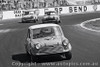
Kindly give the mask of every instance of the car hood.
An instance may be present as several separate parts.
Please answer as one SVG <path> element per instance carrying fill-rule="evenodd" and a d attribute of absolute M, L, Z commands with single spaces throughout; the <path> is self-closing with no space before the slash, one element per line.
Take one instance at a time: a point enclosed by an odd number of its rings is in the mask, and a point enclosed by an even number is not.
<path fill-rule="evenodd" d="M 32 41 L 33 45 L 36 44 L 40 44 L 42 46 L 48 46 L 56 44 L 61 44 L 62 42 L 62 38 L 60 37 L 46 37 L 44 38 L 33 39 Z"/>
<path fill-rule="evenodd" d="M 25 17 L 32 17 L 32 15 L 24 15 L 26 16 L 22 16 Z"/>

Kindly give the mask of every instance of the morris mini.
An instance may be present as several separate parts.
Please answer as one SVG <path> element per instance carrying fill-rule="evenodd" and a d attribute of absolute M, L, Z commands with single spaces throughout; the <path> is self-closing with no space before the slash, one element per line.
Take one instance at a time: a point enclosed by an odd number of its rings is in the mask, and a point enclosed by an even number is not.
<path fill-rule="evenodd" d="M 56 11 L 45 11 L 45 14 L 42 20 L 42 23 L 56 23 L 57 24 L 61 22 L 60 17 Z"/>
<path fill-rule="evenodd" d="M 36 58 L 36 56 L 43 55 L 47 55 L 47 56 L 51 54 L 59 54 L 62 58 L 66 59 L 70 59 L 72 58 L 71 49 L 72 49 L 71 45 L 69 41 L 64 35 L 60 25 L 51 23 L 47 24 L 40 24 L 34 25 L 29 27 L 28 30 L 26 41 L 25 46 L 27 54 L 32 57 L 32 60 L 35 60 Z"/>

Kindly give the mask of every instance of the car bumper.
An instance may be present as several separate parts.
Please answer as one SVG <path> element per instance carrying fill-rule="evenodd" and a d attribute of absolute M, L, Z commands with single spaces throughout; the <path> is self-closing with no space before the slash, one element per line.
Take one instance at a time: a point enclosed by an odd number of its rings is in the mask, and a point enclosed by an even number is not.
<path fill-rule="evenodd" d="M 66 50 L 64 48 L 60 46 L 61 47 L 53 48 L 53 49 L 47 49 L 46 47 L 45 49 L 36 50 L 36 49 L 34 50 L 34 49 L 31 49 L 31 53 L 32 55 L 49 55 L 49 54 L 65 53 L 65 52 L 68 52 L 72 50 L 71 44 L 69 43 Z M 46 49 L 47 49 L 47 50 Z"/>
<path fill-rule="evenodd" d="M 33 21 L 35 19 L 22 19 L 22 21 Z"/>
<path fill-rule="evenodd" d="M 60 20 L 43 20 L 41 21 L 45 23 L 50 22 L 56 22 Z"/>
<path fill-rule="evenodd" d="M 32 18 L 34 19 L 22 19 L 22 22 L 27 21 L 34 21 L 39 19 L 34 18 L 36 19 Z"/>

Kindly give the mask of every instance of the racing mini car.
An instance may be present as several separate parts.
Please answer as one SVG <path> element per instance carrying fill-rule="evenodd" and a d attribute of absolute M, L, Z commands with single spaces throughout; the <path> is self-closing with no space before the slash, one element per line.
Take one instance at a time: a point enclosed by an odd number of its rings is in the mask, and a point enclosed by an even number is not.
<path fill-rule="evenodd" d="M 31 12 L 33 11 L 29 12 L 31 11 L 28 11 L 24 12 L 24 13 L 22 17 L 22 22 L 35 22 L 35 24 L 38 20 L 38 16 L 33 12 L 35 11 Z"/>
<path fill-rule="evenodd" d="M 45 14 L 42 20 L 42 23 L 56 23 L 56 24 L 60 23 L 60 17 L 56 11 L 45 11 Z"/>
<path fill-rule="evenodd" d="M 60 26 L 61 25 L 50 23 L 48 24 L 42 24 L 34 25 L 29 27 L 26 40 L 25 47 L 27 55 L 31 57 L 31 59 L 36 61 L 37 56 L 36 58 L 36 56 L 46 55 L 49 56 L 47 55 L 58 54 L 61 58 L 65 59 L 69 59 L 69 61 L 72 57 L 71 50 L 72 48 L 70 43 L 69 42 L 69 41 L 64 35 Z"/>

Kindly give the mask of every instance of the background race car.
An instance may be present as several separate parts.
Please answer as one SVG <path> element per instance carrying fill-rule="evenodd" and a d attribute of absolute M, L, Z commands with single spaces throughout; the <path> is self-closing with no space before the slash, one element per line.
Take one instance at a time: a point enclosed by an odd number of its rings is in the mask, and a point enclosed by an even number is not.
<path fill-rule="evenodd" d="M 45 11 L 45 14 L 42 20 L 42 23 L 60 23 L 60 17 L 56 11 L 52 11 L 48 10 L 50 11 Z"/>
<path fill-rule="evenodd" d="M 25 11 L 23 14 L 22 18 L 22 22 L 32 22 L 30 21 L 34 22 L 37 22 L 38 20 L 38 16 L 39 15 L 35 14 L 35 11 Z"/>

